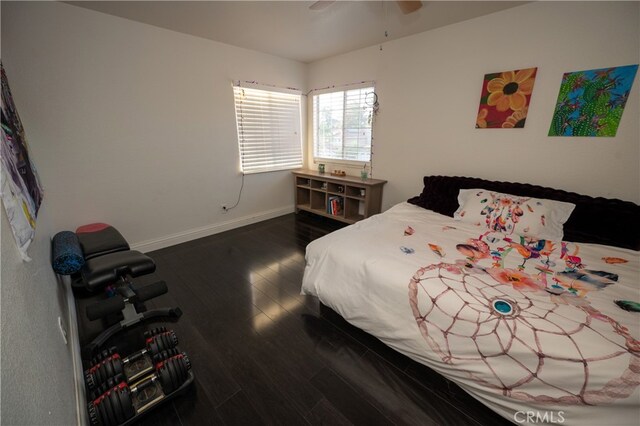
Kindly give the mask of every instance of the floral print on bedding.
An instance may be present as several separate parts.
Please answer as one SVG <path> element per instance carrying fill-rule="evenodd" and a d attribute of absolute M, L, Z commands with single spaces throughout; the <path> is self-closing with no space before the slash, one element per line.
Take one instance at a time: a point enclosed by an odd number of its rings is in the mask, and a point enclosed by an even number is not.
<path fill-rule="evenodd" d="M 457 252 L 451 259 L 419 268 L 409 282 L 409 302 L 421 333 L 431 349 L 447 364 L 463 367 L 470 379 L 511 398 L 536 403 L 560 405 L 601 405 L 629 397 L 640 384 L 640 343 L 629 329 L 591 305 L 589 295 L 615 285 L 619 278 L 615 271 L 592 269 L 580 256 L 580 244 L 520 237 L 514 239 L 488 230 L 477 238 L 471 238 L 456 245 Z M 592 370 L 605 368 L 613 362 L 621 366 L 619 376 L 602 385 L 591 379 Z M 633 302 L 611 300 L 623 309 L 633 310 Z M 563 381 L 558 369 L 571 375 L 572 381 Z M 620 264 L 626 259 L 615 258 Z"/>
<path fill-rule="evenodd" d="M 551 200 L 517 196 L 480 189 L 461 189 L 458 197 L 459 207 L 455 214 L 453 219 L 483 227 L 491 231 L 559 241 L 563 239 L 563 225 L 568 219 L 575 206 L 574 204 Z"/>
<path fill-rule="evenodd" d="M 637 424 L 640 395 L 640 288 L 640 252 L 596 244 L 581 244 L 491 231 L 406 203 L 400 203 L 386 211 L 313 241 L 307 247 L 305 272 L 302 286 L 303 294 L 312 294 L 352 324 L 375 336 L 387 345 L 455 382 L 481 402 L 511 421 L 520 412 L 564 412 L 564 426 L 600 426 L 604 424 Z M 410 256 L 398 247 L 412 248 Z"/>

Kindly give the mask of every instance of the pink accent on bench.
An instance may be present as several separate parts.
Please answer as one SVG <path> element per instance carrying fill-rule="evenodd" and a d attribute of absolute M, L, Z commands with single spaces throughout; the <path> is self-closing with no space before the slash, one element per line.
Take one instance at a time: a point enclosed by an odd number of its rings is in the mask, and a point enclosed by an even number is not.
<path fill-rule="evenodd" d="M 111 225 L 103 223 L 91 223 L 93 224 L 89 224 L 81 226 L 76 229 L 76 234 L 81 233 L 88 233 L 101 231 L 111 226 Z"/>

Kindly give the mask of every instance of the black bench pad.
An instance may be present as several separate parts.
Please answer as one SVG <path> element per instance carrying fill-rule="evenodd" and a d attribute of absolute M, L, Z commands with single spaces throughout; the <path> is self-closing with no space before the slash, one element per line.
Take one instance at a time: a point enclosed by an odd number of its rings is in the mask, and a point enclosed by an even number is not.
<path fill-rule="evenodd" d="M 106 285 L 114 283 L 119 278 L 128 275 L 135 277 L 155 272 L 156 267 L 154 261 L 149 257 L 137 251 L 120 251 L 87 260 L 81 271 L 82 278 L 87 288 L 93 290 L 100 288 Z"/>
<path fill-rule="evenodd" d="M 76 231 L 84 256 L 86 260 L 107 254 L 121 251 L 125 251 L 130 249 L 129 245 L 125 239 L 114 227 L 104 224 L 92 224 L 81 227 Z"/>

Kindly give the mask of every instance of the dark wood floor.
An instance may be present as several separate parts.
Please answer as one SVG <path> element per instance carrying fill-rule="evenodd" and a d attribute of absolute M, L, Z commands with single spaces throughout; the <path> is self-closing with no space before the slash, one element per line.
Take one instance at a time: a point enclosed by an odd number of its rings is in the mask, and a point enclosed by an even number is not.
<path fill-rule="evenodd" d="M 185 314 L 176 324 L 168 324 L 179 336 L 181 349 L 189 353 L 196 379 L 195 384 L 186 394 L 149 413 L 143 423 L 150 425 L 198 425 L 215 424 L 238 425 L 278 424 L 291 425 L 361 425 L 394 424 L 429 425 L 497 425 L 509 423 L 478 402 L 456 386 L 429 369 L 390 349 L 373 337 L 350 325 L 334 312 L 319 304 L 316 298 L 299 295 L 304 266 L 305 247 L 308 243 L 340 227 L 335 221 L 292 214 L 150 253 L 158 265 L 156 273 L 137 280 L 140 284 L 162 279 L 168 282 L 170 293 L 147 303 L 147 307 L 179 306 Z M 123 353 L 142 347 L 141 330 L 137 329 L 117 337 L 116 343 Z M 80 321 L 81 342 L 89 339 L 99 331 L 101 324 Z M 83 300 L 77 306 L 82 310 Z"/>

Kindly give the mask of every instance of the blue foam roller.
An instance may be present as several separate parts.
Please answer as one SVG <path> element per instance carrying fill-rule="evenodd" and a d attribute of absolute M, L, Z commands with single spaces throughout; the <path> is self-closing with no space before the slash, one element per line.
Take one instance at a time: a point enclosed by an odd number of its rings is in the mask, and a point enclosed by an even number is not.
<path fill-rule="evenodd" d="M 84 264 L 85 260 L 82 251 L 77 235 L 70 231 L 63 231 L 58 233 L 53 237 L 52 244 L 52 267 L 55 272 L 61 275 L 70 275 L 79 271 Z"/>

